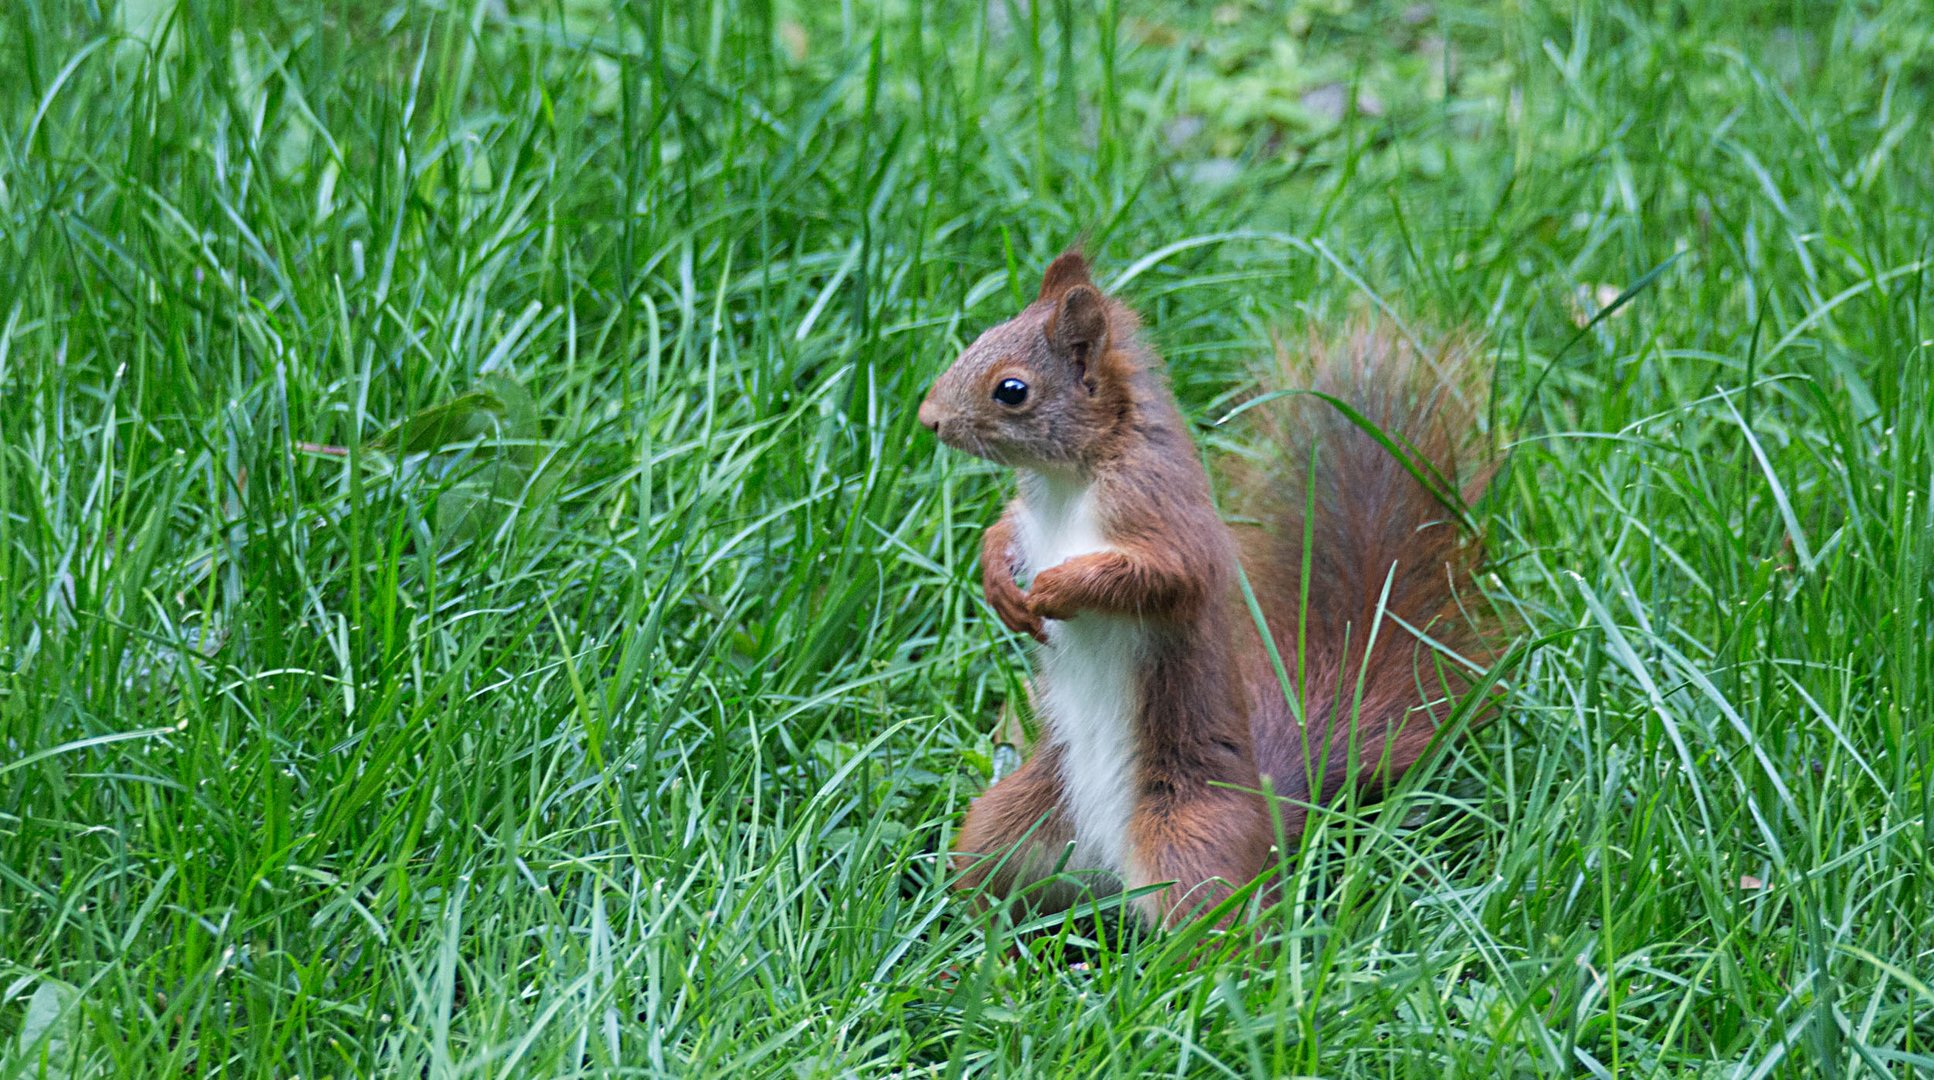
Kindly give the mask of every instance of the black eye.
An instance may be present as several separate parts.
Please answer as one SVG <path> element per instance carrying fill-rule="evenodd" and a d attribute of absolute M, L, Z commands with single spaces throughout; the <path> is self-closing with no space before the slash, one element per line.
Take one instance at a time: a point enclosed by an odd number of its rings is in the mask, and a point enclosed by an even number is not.
<path fill-rule="evenodd" d="M 1001 381 L 994 390 L 992 396 L 998 402 L 1011 407 L 1020 405 L 1025 401 L 1028 393 L 1027 383 L 1015 378 L 1008 378 Z"/>

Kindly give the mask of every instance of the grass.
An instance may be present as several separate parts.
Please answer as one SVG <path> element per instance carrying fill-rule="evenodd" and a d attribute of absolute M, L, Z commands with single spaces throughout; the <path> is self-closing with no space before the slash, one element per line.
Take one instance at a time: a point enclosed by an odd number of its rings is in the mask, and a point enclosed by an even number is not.
<path fill-rule="evenodd" d="M 12 2 L 0 18 L 0 1070 L 15 1075 L 1225 1075 L 1846 1077 L 1934 1070 L 1934 703 L 1927 607 L 1934 542 L 1934 368 L 1928 272 L 1934 253 L 1934 31 L 1916 4 L 1514 3 L 948 4 L 316 3 Z M 968 565 L 1008 481 L 925 438 L 912 407 L 965 340 L 1015 307 L 1051 254 L 1084 233 L 1103 271 L 1146 315 L 1205 446 L 1241 445 L 1221 417 L 1273 337 L 1370 307 L 1482 330 L 1498 365 L 1493 423 L 1514 449 L 1486 513 L 1495 558 L 1488 588 L 1522 631 L 1508 710 L 1387 803 L 1321 817 L 1267 945 L 1190 969 L 1159 935 L 1100 943 L 1057 921 L 1025 960 L 948 896 L 937 852 L 989 771 L 996 717 L 1020 692 L 1026 654 L 982 609 Z"/>

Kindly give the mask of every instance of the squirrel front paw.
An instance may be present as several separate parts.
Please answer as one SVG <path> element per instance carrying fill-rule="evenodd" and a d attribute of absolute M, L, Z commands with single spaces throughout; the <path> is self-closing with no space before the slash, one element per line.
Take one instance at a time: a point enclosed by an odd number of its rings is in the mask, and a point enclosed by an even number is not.
<path fill-rule="evenodd" d="M 1025 597 L 1026 609 L 1037 619 L 1065 620 L 1074 616 L 1078 609 L 1071 586 L 1075 576 L 1057 566 L 1043 571 L 1034 578 Z"/>
<path fill-rule="evenodd" d="M 1027 595 L 1010 579 L 1001 578 L 996 575 L 984 581 L 986 597 L 990 605 L 1003 624 L 1012 631 L 1025 634 L 1042 643 L 1046 643 L 1046 633 L 1042 619 L 1029 610 Z"/>
<path fill-rule="evenodd" d="M 994 603 L 994 607 L 1003 624 L 1013 631 L 1025 634 L 1044 644 L 1048 641 L 1043 620 L 1029 609 L 1026 594 L 1016 590 L 1011 601 Z"/>

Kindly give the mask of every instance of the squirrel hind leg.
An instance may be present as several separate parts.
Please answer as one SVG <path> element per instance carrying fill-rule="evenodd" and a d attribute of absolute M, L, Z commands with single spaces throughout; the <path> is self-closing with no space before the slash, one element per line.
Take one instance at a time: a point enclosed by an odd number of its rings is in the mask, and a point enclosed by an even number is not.
<path fill-rule="evenodd" d="M 1135 861 L 1129 885 L 1136 888 L 1167 883 L 1165 887 L 1135 900 L 1143 921 L 1152 926 L 1177 926 L 1206 914 L 1266 869 L 1271 839 L 1265 808 L 1259 797 L 1236 789 L 1207 788 L 1190 797 L 1157 808 L 1145 807 L 1138 815 L 1132 833 Z M 1217 918 L 1218 927 L 1226 929 L 1238 916 L 1234 909 Z"/>
<path fill-rule="evenodd" d="M 971 805 L 954 843 L 950 861 L 956 890 L 974 894 L 977 911 L 1010 903 L 1036 915 L 1066 909 L 1095 892 L 1070 876 L 1056 873 L 1075 835 L 1061 804 L 1059 779 L 1049 752 L 1032 755 L 1019 769 L 995 783 Z"/>

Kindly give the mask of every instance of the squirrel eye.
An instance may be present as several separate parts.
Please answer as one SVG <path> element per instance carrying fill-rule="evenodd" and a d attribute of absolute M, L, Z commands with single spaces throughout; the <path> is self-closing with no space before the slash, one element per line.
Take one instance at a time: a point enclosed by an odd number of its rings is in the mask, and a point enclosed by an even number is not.
<path fill-rule="evenodd" d="M 997 402 L 1011 407 L 1020 405 L 1025 401 L 1028 393 L 1027 383 L 1015 378 L 1008 378 L 1001 381 L 994 390 L 992 396 Z"/>

